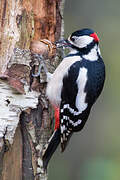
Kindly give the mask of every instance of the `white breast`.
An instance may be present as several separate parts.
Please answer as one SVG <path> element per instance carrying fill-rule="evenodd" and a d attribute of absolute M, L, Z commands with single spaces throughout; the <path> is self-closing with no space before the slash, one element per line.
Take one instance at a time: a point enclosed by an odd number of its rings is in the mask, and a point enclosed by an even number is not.
<path fill-rule="evenodd" d="M 76 62 L 76 61 L 80 61 L 80 59 L 81 61 L 80 56 L 72 56 L 70 57 L 65 57 L 58 67 L 57 68 L 53 74 L 52 78 L 51 79 L 48 83 L 46 93 L 48 97 L 48 98 L 53 105 L 57 107 L 61 106 L 60 105 L 61 99 L 61 92 L 63 84 L 63 78 L 66 74 L 67 75 L 68 70 L 72 64 Z"/>

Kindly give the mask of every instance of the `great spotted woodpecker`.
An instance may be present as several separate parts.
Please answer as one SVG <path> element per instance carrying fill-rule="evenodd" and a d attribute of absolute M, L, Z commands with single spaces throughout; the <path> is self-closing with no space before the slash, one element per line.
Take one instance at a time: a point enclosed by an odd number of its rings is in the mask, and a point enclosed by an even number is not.
<path fill-rule="evenodd" d="M 92 106 L 95 102 L 99 96 L 103 88 L 105 77 L 105 66 L 100 53 L 99 44 L 99 39 L 97 35 L 93 30 L 89 29 L 83 29 L 73 32 L 69 37 L 69 38 L 58 43 L 58 47 L 63 46 L 70 47 L 70 52 L 63 60 L 57 68 L 53 74 L 47 86 L 47 90 L 46 92 L 49 100 L 55 109 L 55 127 L 54 132 L 52 136 L 49 141 L 45 151 L 43 155 L 43 161 L 45 170 L 49 160 L 56 149 L 59 143 L 61 144 L 61 151 L 64 151 L 69 140 L 72 134 L 81 130 L 84 126 L 87 120 L 91 110 Z"/>

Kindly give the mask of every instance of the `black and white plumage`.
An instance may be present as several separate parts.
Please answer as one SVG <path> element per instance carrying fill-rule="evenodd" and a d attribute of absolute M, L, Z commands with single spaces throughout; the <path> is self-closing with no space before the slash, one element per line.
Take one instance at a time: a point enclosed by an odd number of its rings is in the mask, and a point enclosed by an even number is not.
<path fill-rule="evenodd" d="M 101 56 L 99 46 L 99 40 L 97 34 L 93 30 L 89 29 L 83 29 L 75 32 L 65 41 L 65 40 L 61 42 L 62 45 L 70 47 L 70 52 L 63 60 L 57 68 L 53 74 L 51 79 L 48 83 L 47 90 L 47 96 L 51 103 L 54 107 L 59 109 L 59 124 L 55 130 L 57 132 L 58 130 L 57 136 L 59 137 L 59 141 L 57 141 L 57 145 L 55 145 L 56 142 L 53 143 L 52 138 L 51 139 L 52 145 L 58 146 L 59 142 L 61 143 L 61 148 L 62 152 L 64 151 L 68 142 L 70 138 L 73 133 L 81 130 L 84 126 L 87 120 L 92 106 L 96 100 L 99 96 L 103 88 L 105 77 L 105 68 L 104 63 Z M 46 160 L 45 167 L 46 168 L 48 162 L 47 158 L 52 156 L 53 151 L 49 152 L 45 151 L 48 152 L 44 154 L 43 159 Z M 49 141 L 48 148 L 51 144 Z M 55 152 L 55 147 L 54 150 Z"/>

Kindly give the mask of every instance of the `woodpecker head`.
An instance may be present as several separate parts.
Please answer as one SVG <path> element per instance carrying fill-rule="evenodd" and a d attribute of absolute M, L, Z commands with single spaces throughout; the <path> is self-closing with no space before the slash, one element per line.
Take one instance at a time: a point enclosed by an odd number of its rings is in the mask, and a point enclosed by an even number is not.
<path fill-rule="evenodd" d="M 90 45 L 95 44 L 93 45 L 98 44 L 99 40 L 99 39 L 97 35 L 93 30 L 89 29 L 81 29 L 83 30 L 79 30 L 74 32 L 69 36 L 67 40 L 63 40 L 59 41 L 59 45 L 62 44 L 60 45 L 62 46 L 81 49 L 83 48 L 87 48 Z M 60 47 L 60 46 L 57 46 L 59 47 Z"/>
<path fill-rule="evenodd" d="M 95 42 L 93 43 L 98 43 L 99 41 L 99 39 L 97 35 L 93 30 L 89 29 L 81 29 L 83 30 L 79 30 L 74 32 L 69 36 L 68 40 L 70 43 L 71 44 L 76 47 L 82 49 L 80 48 L 84 48 L 86 47 L 92 43 Z"/>

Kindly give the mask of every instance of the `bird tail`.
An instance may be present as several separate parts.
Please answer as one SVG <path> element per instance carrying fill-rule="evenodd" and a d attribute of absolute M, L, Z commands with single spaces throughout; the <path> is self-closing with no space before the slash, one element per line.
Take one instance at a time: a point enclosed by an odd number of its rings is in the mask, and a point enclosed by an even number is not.
<path fill-rule="evenodd" d="M 44 152 L 43 153 L 43 159 L 42 157 L 43 161 L 43 167 L 46 171 L 48 164 L 48 163 L 51 158 L 53 154 L 57 148 L 60 142 L 60 129 L 56 129 L 53 133 L 51 137 L 48 142 L 47 147 L 46 147 Z"/>
<path fill-rule="evenodd" d="M 66 137 L 66 134 L 61 134 L 61 152 L 64 152 L 68 144 L 71 137 L 73 133 L 69 131 L 69 135 L 68 133 Z"/>

